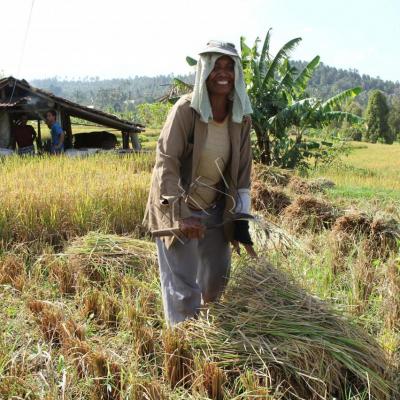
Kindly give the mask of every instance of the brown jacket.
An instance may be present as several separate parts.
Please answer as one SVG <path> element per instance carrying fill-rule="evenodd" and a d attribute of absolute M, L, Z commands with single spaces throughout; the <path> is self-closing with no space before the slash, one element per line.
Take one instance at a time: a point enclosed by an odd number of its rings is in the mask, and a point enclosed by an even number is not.
<path fill-rule="evenodd" d="M 159 137 L 156 153 L 156 161 L 152 175 L 150 191 L 143 223 L 152 231 L 162 229 L 178 227 L 178 220 L 192 216 L 191 211 L 184 200 L 191 192 L 191 184 L 196 177 L 194 176 L 199 162 L 201 151 L 205 141 L 208 129 L 208 124 L 201 121 L 199 115 L 190 106 L 190 95 L 185 95 L 174 106 L 169 114 Z M 224 190 L 224 219 L 228 218 L 236 206 L 237 189 L 250 188 L 251 158 L 251 151 L 250 136 L 251 120 L 248 116 L 244 118 L 241 124 L 229 120 L 229 131 L 231 142 L 231 156 L 223 177 L 226 183 Z M 232 224 L 228 223 L 224 227 L 228 241 L 232 239 Z M 168 248 L 174 241 L 174 237 L 166 237 L 165 241 Z"/>

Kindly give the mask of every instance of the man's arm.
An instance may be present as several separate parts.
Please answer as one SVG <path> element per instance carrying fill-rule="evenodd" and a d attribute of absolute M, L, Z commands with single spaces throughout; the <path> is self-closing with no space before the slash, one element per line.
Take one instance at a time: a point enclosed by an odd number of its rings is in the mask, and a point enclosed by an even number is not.
<path fill-rule="evenodd" d="M 156 159 L 156 174 L 160 187 L 160 204 L 171 207 L 174 220 L 179 220 L 184 218 L 191 217 L 192 214 L 183 200 L 182 193 L 182 189 L 180 186 L 180 175 L 181 159 L 185 150 L 187 135 L 191 127 L 191 110 L 188 105 L 178 102 L 172 109 L 168 116 L 161 133 L 157 144 Z"/>
<path fill-rule="evenodd" d="M 59 143 L 56 147 L 59 149 L 63 146 L 65 137 L 65 133 L 63 130 L 59 138 Z"/>

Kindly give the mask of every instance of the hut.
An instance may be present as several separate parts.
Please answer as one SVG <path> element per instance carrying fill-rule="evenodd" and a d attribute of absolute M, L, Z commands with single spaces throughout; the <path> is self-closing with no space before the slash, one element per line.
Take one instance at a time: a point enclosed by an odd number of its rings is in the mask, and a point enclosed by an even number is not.
<path fill-rule="evenodd" d="M 44 90 L 32 86 L 25 80 L 20 80 L 13 77 L 0 79 L 0 148 L 10 148 L 12 139 L 11 134 L 13 125 L 21 114 L 27 114 L 29 121 L 37 121 L 37 146 L 39 150 L 43 150 L 42 134 L 41 129 L 41 122 L 44 118 L 46 111 L 53 108 L 57 113 L 57 119 L 65 132 L 65 138 L 64 145 L 65 149 L 71 149 L 79 140 L 74 140 L 72 116 L 89 123 L 98 125 L 110 129 L 120 131 L 122 135 L 122 145 L 123 149 L 129 149 L 129 138 L 132 136 L 135 150 L 140 150 L 140 144 L 137 138 L 138 133 L 144 131 L 144 126 L 136 123 L 119 118 L 116 116 L 91 107 L 81 105 Z M 97 147 L 101 147 L 101 143 L 105 143 L 106 148 L 113 147 L 106 132 L 104 130 L 97 132 L 92 132 L 91 137 L 87 142 L 98 143 Z M 86 147 L 96 147 L 90 145 Z"/>

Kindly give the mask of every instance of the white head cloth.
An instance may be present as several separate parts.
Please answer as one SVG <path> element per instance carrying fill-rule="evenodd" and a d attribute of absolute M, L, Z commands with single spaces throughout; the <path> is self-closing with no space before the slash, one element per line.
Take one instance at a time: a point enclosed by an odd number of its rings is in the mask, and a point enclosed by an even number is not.
<path fill-rule="evenodd" d="M 200 55 L 197 65 L 194 90 L 191 102 L 191 107 L 199 113 L 202 121 L 207 123 L 213 119 L 212 110 L 206 85 L 206 80 L 213 69 L 217 59 L 224 55 L 220 53 L 206 53 Z M 234 61 L 234 71 L 235 75 L 234 88 L 231 94 L 231 100 L 233 100 L 232 115 L 232 122 L 241 123 L 243 119 L 243 116 L 251 114 L 252 112 L 251 104 L 248 96 L 246 90 L 241 62 L 239 57 L 229 55 Z"/>

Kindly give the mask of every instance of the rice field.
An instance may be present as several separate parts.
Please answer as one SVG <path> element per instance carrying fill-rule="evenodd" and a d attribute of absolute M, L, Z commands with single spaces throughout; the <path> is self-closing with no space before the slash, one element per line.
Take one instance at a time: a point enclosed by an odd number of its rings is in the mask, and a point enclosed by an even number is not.
<path fill-rule="evenodd" d="M 306 179 L 275 169 L 256 169 L 253 181 L 253 208 L 262 221 L 251 228 L 260 256 L 258 261 L 235 255 L 231 280 L 224 297 L 196 321 L 190 321 L 173 332 L 166 329 L 163 319 L 154 246 L 141 226 L 154 155 L 146 153 L 123 156 L 104 154 L 78 160 L 61 157 L 11 158 L 0 161 L 0 319 L 0 399 L 151 399 L 307 399 L 400 399 L 400 205 L 399 166 L 400 146 L 362 145 L 337 165 L 315 171 Z M 152 149 L 157 133 L 151 131 L 145 144 Z"/>
<path fill-rule="evenodd" d="M 348 156 L 342 158 L 340 163 L 315 171 L 313 177 L 321 174 L 325 177 L 332 180 L 337 184 L 331 194 L 337 197 L 355 198 L 362 199 L 400 200 L 400 143 L 396 143 L 392 145 L 363 143 L 353 143 L 354 148 Z"/>

